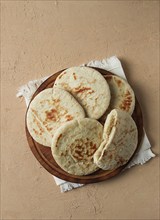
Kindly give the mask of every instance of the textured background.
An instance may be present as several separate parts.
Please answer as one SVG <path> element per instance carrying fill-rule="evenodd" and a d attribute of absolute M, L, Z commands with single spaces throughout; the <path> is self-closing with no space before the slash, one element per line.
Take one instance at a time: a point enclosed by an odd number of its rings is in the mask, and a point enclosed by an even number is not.
<path fill-rule="evenodd" d="M 104 182 L 85 186 L 67 193 L 61 194 L 52 177 L 46 170 L 41 167 L 32 154 L 27 143 L 24 128 L 24 116 L 26 108 L 22 99 L 16 99 L 15 95 L 18 87 L 33 79 L 48 75 L 64 68 L 83 63 L 92 60 L 117 55 L 122 61 L 123 66 L 130 83 L 133 87 L 143 110 L 145 127 L 151 142 L 153 151 L 158 154 L 159 150 L 158 98 L 159 94 L 158 80 L 159 68 L 159 1 L 34 1 L 7 1 L 1 1 L 1 102 L 1 133 L 2 137 L 1 142 L 1 203 L 2 219 L 74 219 L 159 219 L 159 156 L 153 159 L 143 166 L 137 166 L 127 171 L 120 176 Z"/>

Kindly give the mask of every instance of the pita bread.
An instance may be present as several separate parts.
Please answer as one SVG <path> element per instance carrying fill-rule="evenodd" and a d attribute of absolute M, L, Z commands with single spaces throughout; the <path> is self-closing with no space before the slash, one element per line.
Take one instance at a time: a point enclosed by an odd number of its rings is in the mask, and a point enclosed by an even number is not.
<path fill-rule="evenodd" d="M 96 165 L 105 170 L 112 170 L 117 168 L 122 165 L 126 164 L 133 154 L 137 146 L 138 140 L 138 133 L 136 125 L 130 114 L 123 111 L 121 110 L 115 109 L 111 111 L 106 120 L 104 127 L 103 137 L 103 141 L 97 151 L 95 152 L 94 157 L 94 161 Z"/>
<path fill-rule="evenodd" d="M 67 91 L 57 88 L 50 88 L 44 90 L 37 95 L 32 101 L 28 109 L 27 116 L 27 125 L 29 132 L 35 141 L 45 146 L 51 146 L 51 141 L 57 128 L 66 122 L 72 120 L 76 118 L 77 119 L 83 118 L 85 117 L 85 113 L 83 109 L 80 105 L 74 98 L 74 97 L 67 92 Z"/>
<path fill-rule="evenodd" d="M 109 87 L 104 77 L 97 71 L 91 68 L 87 67 L 74 67 L 67 69 L 60 74 L 57 78 L 55 82 L 54 87 L 56 87 L 64 89 L 72 94 L 85 110 L 88 117 L 96 119 L 100 118 L 104 113 L 108 107 L 110 102 L 110 92 Z"/>
<path fill-rule="evenodd" d="M 131 116 L 133 112 L 135 107 L 135 97 L 134 92 L 131 87 L 126 80 L 125 80 L 120 77 L 113 75 L 106 75 L 106 79 L 109 85 L 110 90 L 111 94 L 111 99 L 109 107 L 109 110 L 116 109 L 120 109 L 124 111 L 129 113 Z"/>
<path fill-rule="evenodd" d="M 52 154 L 55 160 L 60 167 L 67 172 L 74 175 L 86 175 L 94 172 L 98 169 L 97 165 L 93 163 L 93 155 L 100 145 L 100 144 L 102 140 L 103 126 L 96 120 L 88 118 L 83 118 L 85 119 L 74 120 L 66 123 L 58 129 L 57 130 L 53 138 L 52 143 Z"/>

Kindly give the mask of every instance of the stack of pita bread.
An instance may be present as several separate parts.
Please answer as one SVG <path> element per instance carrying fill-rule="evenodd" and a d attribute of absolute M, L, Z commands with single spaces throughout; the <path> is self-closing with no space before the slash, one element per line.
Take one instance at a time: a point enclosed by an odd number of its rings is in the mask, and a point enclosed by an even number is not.
<path fill-rule="evenodd" d="M 36 142 L 47 147 L 51 147 L 52 154 L 57 164 L 65 171 L 74 175 L 87 175 L 92 173 L 99 169 L 108 170 L 113 170 L 127 163 L 133 154 L 137 146 L 138 140 L 138 134 L 136 125 L 131 116 L 134 110 L 135 104 L 135 98 L 134 93 L 130 85 L 123 79 L 115 75 L 108 75 L 104 78 L 100 72 L 90 67 L 72 67 L 62 72 L 56 79 L 53 88 L 46 89 L 39 93 L 30 103 L 27 113 L 27 126 L 30 134 Z M 104 127 L 102 124 L 104 120 Z"/>

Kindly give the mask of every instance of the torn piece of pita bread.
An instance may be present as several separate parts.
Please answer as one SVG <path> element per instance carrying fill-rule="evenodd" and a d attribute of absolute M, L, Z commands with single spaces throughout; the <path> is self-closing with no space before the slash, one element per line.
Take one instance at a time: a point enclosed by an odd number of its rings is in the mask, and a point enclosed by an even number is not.
<path fill-rule="evenodd" d="M 138 141 L 138 133 L 136 125 L 130 114 L 123 111 L 121 110 L 115 109 L 110 112 L 110 113 L 107 117 L 104 127 L 103 136 L 103 141 L 97 151 L 95 152 L 94 157 L 94 161 L 97 166 L 104 170 L 112 170 L 117 168 L 127 163 L 135 151 Z"/>

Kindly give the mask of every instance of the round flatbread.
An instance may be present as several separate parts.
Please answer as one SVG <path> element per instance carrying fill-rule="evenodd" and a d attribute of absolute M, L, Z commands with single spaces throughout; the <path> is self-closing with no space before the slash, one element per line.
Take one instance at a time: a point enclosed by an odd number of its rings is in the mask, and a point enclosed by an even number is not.
<path fill-rule="evenodd" d="M 58 88 L 50 88 L 44 90 L 37 95 L 32 101 L 28 109 L 27 116 L 27 126 L 30 134 L 33 138 L 36 141 L 41 144 L 45 146 L 51 147 L 51 141 L 57 128 L 66 122 L 75 119 L 85 118 L 85 113 L 83 109 L 73 96 L 66 91 Z"/>
<path fill-rule="evenodd" d="M 126 80 L 125 80 L 120 77 L 112 75 L 106 75 L 106 79 L 109 85 L 110 90 L 111 94 L 111 99 L 109 107 L 109 110 L 115 109 L 119 109 L 129 113 L 131 116 L 133 112 L 135 107 L 135 97 L 134 92 L 131 87 Z"/>
<path fill-rule="evenodd" d="M 94 161 L 96 165 L 105 170 L 112 170 L 117 168 L 127 163 L 135 151 L 138 141 L 138 133 L 136 125 L 134 121 L 130 115 L 122 110 L 115 109 L 111 111 L 106 120 L 104 127 L 103 137 L 103 141 L 97 151 L 95 152 L 94 157 Z"/>
<path fill-rule="evenodd" d="M 55 82 L 54 87 L 56 87 L 64 89 L 72 94 L 85 110 L 88 117 L 96 119 L 100 118 L 104 113 L 108 107 L 110 102 L 110 92 L 109 87 L 104 77 L 97 71 L 91 68 L 87 67 L 74 67 L 67 69 L 60 74 L 57 78 Z"/>
<path fill-rule="evenodd" d="M 93 156 L 95 152 L 98 148 L 99 147 L 102 140 L 103 126 L 96 120 L 88 118 L 83 119 L 75 120 L 68 122 L 59 128 L 56 132 L 52 141 L 52 154 L 55 160 L 60 167 L 67 172 L 74 175 L 86 175 L 94 172 L 98 169 L 99 169 L 96 164 L 94 164 L 93 160 Z"/>

